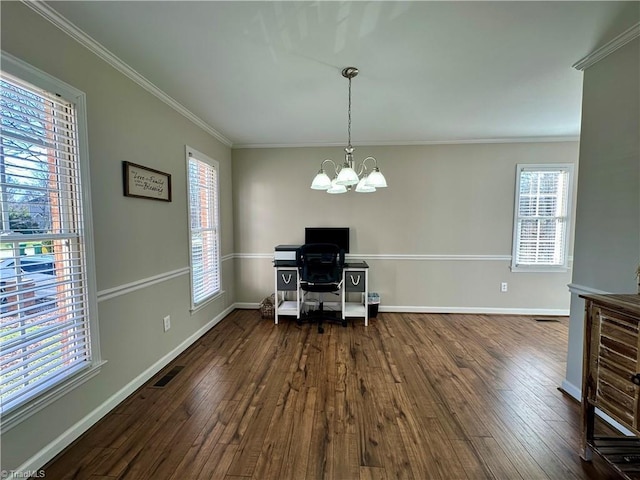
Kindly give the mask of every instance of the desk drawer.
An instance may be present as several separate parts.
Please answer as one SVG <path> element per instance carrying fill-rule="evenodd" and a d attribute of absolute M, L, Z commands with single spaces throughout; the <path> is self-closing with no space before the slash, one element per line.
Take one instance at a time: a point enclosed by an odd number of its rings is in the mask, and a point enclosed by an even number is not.
<path fill-rule="evenodd" d="M 276 274 L 277 276 L 277 291 L 294 291 L 298 289 L 297 282 L 298 284 L 297 277 L 298 273 L 296 269 L 278 269 Z"/>
<path fill-rule="evenodd" d="M 345 292 L 364 292 L 366 285 L 366 271 L 362 270 L 348 270 L 344 272 L 345 280 Z"/>

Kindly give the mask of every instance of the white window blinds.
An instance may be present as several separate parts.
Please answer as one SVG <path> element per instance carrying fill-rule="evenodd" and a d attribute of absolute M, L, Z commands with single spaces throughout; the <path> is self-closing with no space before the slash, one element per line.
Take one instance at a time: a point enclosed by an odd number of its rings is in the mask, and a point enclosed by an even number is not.
<path fill-rule="evenodd" d="M 569 223 L 570 186 L 572 170 L 572 165 L 518 165 L 518 170 L 516 194 L 513 264 L 513 269 L 532 267 L 567 267 L 567 246 Z"/>
<path fill-rule="evenodd" d="M 192 302 L 195 307 L 220 291 L 220 255 L 218 195 L 218 165 L 215 161 L 189 148 L 187 154 L 189 208 L 190 222 L 190 249 L 191 271 Z"/>
<path fill-rule="evenodd" d="M 91 364 L 92 356 L 88 312 L 84 219 L 78 141 L 78 120 L 75 104 L 56 94 L 45 91 L 3 71 L 0 83 L 0 210 L 1 217 L 0 254 L 0 407 L 3 415 L 56 386 Z"/>

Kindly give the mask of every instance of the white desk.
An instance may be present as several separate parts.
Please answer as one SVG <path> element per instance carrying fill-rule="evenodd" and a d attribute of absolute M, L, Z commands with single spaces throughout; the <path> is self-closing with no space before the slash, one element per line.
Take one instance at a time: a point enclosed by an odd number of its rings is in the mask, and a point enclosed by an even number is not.
<path fill-rule="evenodd" d="M 341 299 L 339 303 L 343 320 L 354 317 L 364 317 L 365 326 L 368 326 L 368 307 L 367 303 L 368 291 L 368 273 L 369 267 L 367 262 L 346 262 L 343 271 L 343 279 L 340 294 Z M 293 316 L 297 319 L 301 318 L 303 296 L 301 291 L 298 271 L 295 261 L 285 260 L 274 260 L 275 286 L 275 308 L 274 323 L 278 324 L 280 315 Z M 355 301 L 351 297 L 355 297 L 360 299 Z M 325 302 L 326 306 L 332 302 Z"/>

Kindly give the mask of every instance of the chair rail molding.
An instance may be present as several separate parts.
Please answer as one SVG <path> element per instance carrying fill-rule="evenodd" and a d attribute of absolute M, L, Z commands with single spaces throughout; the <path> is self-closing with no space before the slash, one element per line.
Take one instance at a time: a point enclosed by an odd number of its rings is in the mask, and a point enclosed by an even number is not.
<path fill-rule="evenodd" d="M 432 261 L 502 261 L 511 262 L 511 255 L 468 255 L 446 254 L 346 254 L 346 260 L 389 260 Z M 274 253 L 237 253 L 232 256 L 238 259 L 264 259 L 273 260 Z"/>
<path fill-rule="evenodd" d="M 98 302 L 104 301 L 119 296 L 169 280 L 190 273 L 190 267 L 182 267 L 184 268 L 177 269 L 141 279 L 114 287 L 98 291 L 97 296 Z M 234 254 L 228 254 L 221 257 L 221 262 L 225 262 L 234 259 Z"/>
<path fill-rule="evenodd" d="M 155 284 L 169 280 L 190 273 L 190 268 L 188 267 L 183 268 L 141 279 L 125 284 L 119 285 L 115 287 L 99 291 L 97 294 L 97 301 L 100 302 L 114 298 L 144 288 L 146 288 Z"/>

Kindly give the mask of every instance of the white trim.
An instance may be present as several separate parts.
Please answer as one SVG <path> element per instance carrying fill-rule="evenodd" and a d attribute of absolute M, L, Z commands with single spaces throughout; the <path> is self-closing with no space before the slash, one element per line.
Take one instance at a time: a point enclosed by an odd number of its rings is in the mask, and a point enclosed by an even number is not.
<path fill-rule="evenodd" d="M 23 464 L 12 470 L 16 472 L 33 471 L 38 470 L 49 461 L 78 438 L 92 426 L 143 385 L 163 368 L 211 329 L 225 317 L 234 310 L 236 306 L 232 305 L 216 316 L 209 322 L 191 335 L 175 348 L 157 361 L 95 409 L 30 458 Z"/>
<path fill-rule="evenodd" d="M 567 266 L 536 265 L 523 265 L 515 266 L 511 265 L 509 268 L 511 272 L 518 273 L 565 273 L 571 271 L 571 267 Z"/>
<path fill-rule="evenodd" d="M 73 102 L 76 111 L 77 121 L 78 160 L 80 180 L 83 217 L 80 221 L 83 230 L 82 241 L 85 252 L 85 260 L 87 324 L 90 330 L 89 341 L 92 362 L 90 366 L 61 381 L 59 385 L 49 390 L 39 398 L 28 402 L 2 418 L 2 431 L 13 426 L 43 408 L 100 372 L 100 366 L 107 362 L 102 360 L 100 349 L 97 283 L 96 279 L 94 233 L 91 212 L 92 211 L 91 194 L 88 123 L 85 93 L 69 84 L 0 49 L 2 60 L 2 69 L 6 72 L 47 91 L 62 95 L 66 101 Z"/>
<path fill-rule="evenodd" d="M 500 144 L 523 143 L 544 143 L 567 142 L 579 142 L 580 136 L 559 136 L 557 137 L 521 137 L 507 138 L 477 139 L 423 140 L 395 142 L 374 141 L 353 143 L 353 147 L 382 146 L 417 146 L 440 145 L 484 144 Z M 325 143 L 318 142 L 316 143 L 305 143 L 293 144 L 289 143 L 281 144 L 233 144 L 233 149 L 302 148 L 327 147 L 344 147 L 344 143 L 325 142 Z"/>
<path fill-rule="evenodd" d="M 346 260 L 409 260 L 413 261 L 417 260 L 424 261 L 502 261 L 511 262 L 511 255 L 466 255 L 444 254 L 346 254 Z M 232 257 L 242 259 L 263 259 L 274 260 L 274 253 L 235 253 Z"/>
<path fill-rule="evenodd" d="M 511 261 L 511 255 L 467 255 L 445 254 L 348 254 L 346 259 L 377 260 L 389 260 L 432 261 Z"/>
<path fill-rule="evenodd" d="M 583 71 L 617 50 L 634 39 L 640 36 L 640 21 L 604 45 L 584 57 L 571 66 L 578 70 Z"/>
<path fill-rule="evenodd" d="M 626 428 L 618 422 L 605 413 L 600 410 L 601 409 L 596 409 L 595 412 L 600 417 L 621 433 L 628 436 L 635 436 L 635 434 Z M 583 401 L 582 400 L 582 394 L 581 389 L 564 379 L 561 384 L 561 389 L 565 391 L 569 395 L 579 402 Z"/>
<path fill-rule="evenodd" d="M 181 276 L 190 273 L 190 267 L 186 267 L 184 268 L 178 269 L 142 279 L 136 281 L 111 288 L 99 291 L 97 295 L 98 299 L 98 303 L 112 298 L 130 293 L 137 290 Z"/>
<path fill-rule="evenodd" d="M 611 292 L 604 291 L 600 290 L 590 287 L 572 283 L 567 285 L 571 293 L 579 295 L 586 294 L 607 294 Z"/>
<path fill-rule="evenodd" d="M 38 470 L 78 438 L 97 422 L 138 389 L 169 363 L 217 324 L 235 309 L 258 308 L 260 304 L 254 303 L 235 303 L 219 314 L 189 337 L 174 349 L 156 362 L 82 419 L 68 429 L 21 465 L 12 470 L 16 472 L 31 471 Z M 385 307 L 380 311 L 400 311 L 399 308 L 408 308 L 413 312 L 417 312 L 416 308 L 433 308 L 431 307 Z M 499 313 L 522 314 L 509 311 L 515 309 L 492 309 Z M 556 313 L 539 313 L 542 311 L 537 309 L 534 314 L 560 315 Z M 475 308 L 474 312 L 468 311 L 451 313 L 478 313 Z M 565 387 L 568 393 L 574 396 L 570 387 Z M 443 309 L 437 309 L 438 313 L 443 313 Z M 483 313 L 492 313 L 485 310 Z"/>
<path fill-rule="evenodd" d="M 234 258 L 243 259 L 266 259 L 273 260 L 274 258 L 274 254 L 272 253 L 234 253 L 233 256 Z"/>
<path fill-rule="evenodd" d="M 112 53 L 102 45 L 53 9 L 40 0 L 30 0 L 23 3 L 93 53 L 144 89 L 169 106 L 228 147 L 232 147 L 232 142 L 173 98 L 168 95 Z"/>
<path fill-rule="evenodd" d="M 580 402 L 581 400 L 581 389 L 565 379 L 561 382 L 561 389 L 569 395 L 575 399 Z"/>
<path fill-rule="evenodd" d="M 486 255 L 442 254 L 346 254 L 346 260 L 373 260 L 371 261 L 386 260 L 437 261 L 500 261 L 511 262 L 511 255 Z M 223 257 L 224 260 L 232 258 L 243 259 L 265 259 L 274 261 L 274 253 L 235 253 Z M 568 256 L 568 261 L 570 265 L 573 261 L 573 256 Z M 570 266 L 566 271 L 571 270 Z M 557 272 L 557 270 L 552 271 Z"/>
<path fill-rule="evenodd" d="M 226 295 L 226 290 L 221 290 L 216 293 L 197 305 L 198 306 L 193 306 L 190 310 L 190 314 L 192 315 L 204 308 L 209 306 L 212 302 L 221 298 Z"/>
<path fill-rule="evenodd" d="M 234 149 L 328 147 L 335 146 L 344 147 L 344 143 L 334 143 L 328 142 L 320 143 L 288 144 L 233 144 L 233 142 L 167 94 L 116 56 L 106 48 L 63 16 L 40 0 L 22 0 L 24 4 L 110 65 L 202 129 L 213 136 L 225 145 Z M 554 136 L 550 137 L 526 137 L 479 139 L 423 140 L 396 142 L 382 142 L 378 141 L 362 142 L 353 145 L 382 146 L 408 146 L 431 145 L 526 143 L 573 142 L 579 141 L 579 136 Z"/>
<path fill-rule="evenodd" d="M 569 240 L 572 221 L 572 198 L 574 175 L 574 165 L 570 163 L 560 163 L 538 164 L 533 163 L 521 164 L 516 164 L 516 173 L 514 197 L 513 222 L 512 247 L 511 263 L 510 270 L 515 273 L 529 272 L 558 273 L 563 273 L 570 270 L 569 264 L 570 260 L 569 253 Z M 566 203 L 564 206 L 564 211 L 556 216 L 563 215 L 565 220 L 565 224 L 562 248 L 564 264 L 518 264 L 518 253 L 520 250 L 520 233 L 519 223 L 520 215 L 519 213 L 522 196 L 520 191 L 523 172 L 532 172 L 537 173 L 542 171 L 557 172 L 555 171 L 566 172 Z M 536 218 L 541 219 L 548 218 L 547 214 Z M 553 242 L 557 239 L 557 235 Z"/>
<path fill-rule="evenodd" d="M 250 302 L 236 302 L 235 304 L 235 308 L 240 309 L 256 309 L 260 308 L 260 303 Z"/>
<path fill-rule="evenodd" d="M 100 373 L 102 365 L 106 364 L 108 361 L 100 360 L 94 364 L 86 367 L 57 387 L 38 397 L 33 401 L 27 403 L 26 407 L 17 409 L 16 411 L 2 416 L 2 421 L 0 425 L 2 435 L 3 434 L 24 420 L 43 409 L 81 385 Z"/>
<path fill-rule="evenodd" d="M 525 308 L 480 307 L 460 307 L 444 306 L 440 307 L 432 306 L 400 306 L 389 305 L 379 307 L 379 312 L 394 313 L 428 313 L 451 314 L 483 314 L 510 315 L 569 316 L 569 309 L 547 309 Z M 239 309 L 258 309 L 261 304 L 252 302 L 236 302 L 235 307 Z"/>
<path fill-rule="evenodd" d="M 191 268 L 187 267 L 183 267 L 183 268 L 163 273 L 111 288 L 99 291 L 97 294 L 97 301 L 100 302 L 133 292 L 134 291 L 154 285 L 189 273 Z M 229 254 L 221 257 L 221 262 L 233 260 L 234 256 L 233 254 Z M 225 292 L 222 290 L 219 295 Z"/>
<path fill-rule="evenodd" d="M 432 313 L 455 314 L 484 314 L 507 315 L 529 315 L 552 316 L 569 316 L 569 309 L 550 309 L 528 308 L 514 308 L 492 307 L 467 307 L 445 306 L 397 306 L 380 306 L 378 311 L 383 312 L 410 313 Z"/>
<path fill-rule="evenodd" d="M 210 301 L 220 296 L 222 292 L 221 244 L 220 195 L 220 165 L 218 161 L 188 145 L 185 145 L 185 165 L 187 197 L 187 217 L 189 220 L 195 212 L 198 218 L 203 211 L 208 212 L 208 226 L 205 230 L 215 233 L 215 268 L 204 268 L 203 262 L 196 262 L 196 267 L 202 267 L 194 269 L 194 261 L 193 248 L 194 228 L 190 219 L 188 222 L 188 240 L 190 271 L 190 289 L 191 313 L 195 312 L 204 306 Z M 208 176 L 213 177 L 215 185 L 212 189 L 208 181 L 207 191 L 213 192 L 213 204 L 209 204 L 203 209 L 201 198 L 198 194 L 197 210 L 191 211 L 195 207 L 192 203 L 192 192 L 193 188 L 191 174 L 191 166 L 193 160 L 196 164 L 198 169 L 202 166 L 206 167 Z M 217 283 L 218 291 L 213 291 L 207 289 L 205 297 L 196 302 L 195 279 L 194 274 L 202 270 L 203 275 L 213 272 Z M 197 178 L 198 188 L 205 188 L 200 183 Z M 209 250 L 202 255 L 208 255 Z"/>

